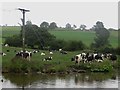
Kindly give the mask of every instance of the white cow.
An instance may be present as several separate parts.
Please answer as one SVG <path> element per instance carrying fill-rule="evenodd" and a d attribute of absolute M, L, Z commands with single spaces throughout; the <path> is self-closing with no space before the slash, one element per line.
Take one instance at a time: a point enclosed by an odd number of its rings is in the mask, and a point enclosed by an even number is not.
<path fill-rule="evenodd" d="M 53 52 L 49 52 L 50 55 L 53 55 Z"/>
<path fill-rule="evenodd" d="M 41 56 L 45 56 L 45 52 L 43 52 L 42 51 Z"/>

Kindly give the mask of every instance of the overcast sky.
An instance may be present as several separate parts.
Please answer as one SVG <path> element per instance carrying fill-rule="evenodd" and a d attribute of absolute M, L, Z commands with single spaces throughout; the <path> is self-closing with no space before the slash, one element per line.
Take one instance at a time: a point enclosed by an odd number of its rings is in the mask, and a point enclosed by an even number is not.
<path fill-rule="evenodd" d="M 90 28 L 98 21 L 102 21 L 104 24 L 106 28 L 118 28 L 118 3 L 116 2 L 22 2 L 4 2 L 3 4 L 2 2 L 2 7 L 0 7 L 2 11 L 2 21 L 0 24 L 1 25 L 5 24 L 12 25 L 18 25 L 18 23 L 22 23 L 21 22 L 20 18 L 22 17 L 22 13 L 20 11 L 16 10 L 15 9 L 19 7 L 22 8 L 28 9 L 31 11 L 26 13 L 26 21 L 29 20 L 30 20 L 35 24 L 40 25 L 41 22 L 46 21 L 50 23 L 52 22 L 56 22 L 58 26 L 62 26 L 63 27 L 67 24 L 65 23 L 70 23 L 71 25 L 75 24 L 78 28 L 81 24 L 85 24 L 88 28 Z"/>

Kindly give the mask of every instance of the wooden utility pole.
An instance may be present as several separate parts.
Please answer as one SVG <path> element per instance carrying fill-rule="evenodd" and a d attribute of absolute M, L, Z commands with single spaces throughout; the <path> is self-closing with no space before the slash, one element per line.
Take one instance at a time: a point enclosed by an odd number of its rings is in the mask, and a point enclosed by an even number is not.
<path fill-rule="evenodd" d="M 23 46 L 23 50 L 25 53 L 25 28 L 24 30 L 25 24 L 25 12 L 30 12 L 30 10 L 29 10 L 18 8 L 18 10 L 20 10 L 22 12 L 23 16 L 22 20 L 21 18 L 22 22 L 22 26 L 23 24 L 22 29 L 22 36 Z"/>

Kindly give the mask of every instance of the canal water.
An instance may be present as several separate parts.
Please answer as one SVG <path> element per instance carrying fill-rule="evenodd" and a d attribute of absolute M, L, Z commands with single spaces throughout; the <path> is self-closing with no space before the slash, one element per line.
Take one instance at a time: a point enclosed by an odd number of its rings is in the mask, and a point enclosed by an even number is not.
<path fill-rule="evenodd" d="M 23 74 L 25 75 L 21 74 L 2 74 L 2 76 L 0 77 L 3 81 L 2 83 L 1 81 L 2 87 L 3 88 L 118 88 L 118 84 L 119 82 L 120 83 L 119 81 L 118 83 L 118 76 L 116 73 L 83 73 L 77 74 L 73 73 L 75 74 L 59 75 L 43 74 Z"/>

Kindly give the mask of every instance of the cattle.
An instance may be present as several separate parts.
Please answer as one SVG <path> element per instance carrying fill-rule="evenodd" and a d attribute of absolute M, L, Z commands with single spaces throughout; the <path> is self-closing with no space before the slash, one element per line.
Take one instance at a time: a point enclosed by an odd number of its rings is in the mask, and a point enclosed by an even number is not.
<path fill-rule="evenodd" d="M 103 62 L 103 54 L 101 54 L 97 53 L 99 54 L 94 55 L 94 59 L 99 62 Z"/>
<path fill-rule="evenodd" d="M 92 54 L 87 53 L 86 56 L 87 54 L 86 59 L 87 62 L 92 62 L 94 59 L 94 55 Z"/>
<path fill-rule="evenodd" d="M 86 61 L 86 53 L 81 53 L 82 59 L 84 61 Z"/>
<path fill-rule="evenodd" d="M 77 62 L 79 66 L 80 61 L 82 61 L 82 56 L 83 55 L 79 54 L 75 56 L 75 65 Z"/>
<path fill-rule="evenodd" d="M 7 52 L 10 52 L 10 50 L 7 50 Z"/>
<path fill-rule="evenodd" d="M 52 57 L 47 57 L 42 60 L 44 61 L 48 61 L 52 60 Z"/>
<path fill-rule="evenodd" d="M 33 53 L 38 53 L 40 51 L 38 50 L 33 50 Z"/>
<path fill-rule="evenodd" d="M 5 56 L 6 56 L 6 53 L 2 53 L 4 52 L 0 53 L 0 55 Z"/>
<path fill-rule="evenodd" d="M 32 55 L 32 53 L 28 51 L 22 52 L 24 51 L 21 51 L 16 53 L 16 57 L 23 57 L 21 58 L 26 59 L 30 61 L 30 59 Z"/>
<path fill-rule="evenodd" d="M 7 47 L 10 45 L 6 44 L 3 46 Z"/>
<path fill-rule="evenodd" d="M 42 51 L 41 56 L 45 56 L 45 52 L 43 52 Z"/>
<path fill-rule="evenodd" d="M 59 49 L 59 51 L 62 51 L 62 49 Z"/>
<path fill-rule="evenodd" d="M 105 58 L 110 60 L 114 62 L 115 61 L 117 60 L 117 56 L 115 54 L 107 53 L 102 53 L 104 54 L 100 53 L 96 52 L 98 53 L 94 52 L 95 53 L 84 53 L 83 51 L 83 53 L 76 55 L 70 59 L 72 60 L 70 61 L 75 61 L 75 65 L 76 63 L 80 64 L 78 63 L 82 61 L 85 63 L 86 62 L 91 62 L 95 61 L 99 62 L 103 62 L 103 61 Z"/>
<path fill-rule="evenodd" d="M 50 55 L 54 55 L 53 54 L 52 50 L 51 52 L 49 52 Z"/>

